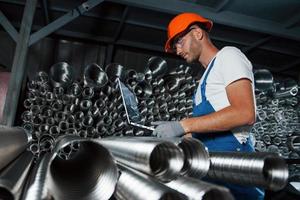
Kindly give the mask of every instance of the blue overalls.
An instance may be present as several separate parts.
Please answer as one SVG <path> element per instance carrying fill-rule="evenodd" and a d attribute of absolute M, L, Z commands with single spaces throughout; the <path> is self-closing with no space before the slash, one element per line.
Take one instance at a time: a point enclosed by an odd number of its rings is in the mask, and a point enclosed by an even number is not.
<path fill-rule="evenodd" d="M 209 151 L 231 151 L 250 152 L 254 152 L 253 144 L 252 146 L 250 139 L 247 139 L 247 142 L 242 144 L 238 141 L 231 131 L 223 131 L 225 132 L 211 133 L 204 134 L 202 133 L 192 133 L 193 137 L 199 139 L 207 147 Z M 216 58 L 214 58 L 210 64 L 207 69 L 208 70 L 205 76 L 201 85 L 201 96 L 202 100 L 200 104 L 198 105 L 195 104 L 195 94 L 193 100 L 193 117 L 197 117 L 206 115 L 215 112 L 214 108 L 212 106 L 206 97 L 206 90 L 207 78 L 214 64 Z M 247 187 L 213 181 L 214 183 L 221 184 L 226 187 L 230 189 L 236 200 L 242 199 L 243 200 L 252 199 L 250 200 L 260 199 L 264 199 L 264 193 L 260 189 L 253 187 Z"/>

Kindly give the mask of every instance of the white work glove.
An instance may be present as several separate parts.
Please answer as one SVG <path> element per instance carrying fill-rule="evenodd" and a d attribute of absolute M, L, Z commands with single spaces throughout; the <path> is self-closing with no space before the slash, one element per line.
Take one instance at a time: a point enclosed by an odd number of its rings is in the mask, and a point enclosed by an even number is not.
<path fill-rule="evenodd" d="M 157 122 L 152 122 L 151 124 L 156 126 L 155 130 L 153 131 L 153 135 L 155 135 L 159 138 L 176 137 L 178 137 L 184 135 L 184 130 L 179 121 L 155 121 Z"/>

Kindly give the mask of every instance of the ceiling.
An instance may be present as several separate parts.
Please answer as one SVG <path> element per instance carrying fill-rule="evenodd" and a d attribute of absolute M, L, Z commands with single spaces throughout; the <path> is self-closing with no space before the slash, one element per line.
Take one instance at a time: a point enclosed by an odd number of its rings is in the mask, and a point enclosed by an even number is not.
<path fill-rule="evenodd" d="M 229 45 L 238 47 L 247 55 L 254 65 L 254 69 L 263 68 L 271 70 L 274 75 L 284 76 L 288 76 L 299 79 L 300 70 L 300 0 L 254 0 L 250 1 L 244 0 L 162 0 L 158 1 L 148 0 L 106 0 L 87 12 L 85 12 L 75 19 L 54 32 L 50 36 L 60 36 L 69 37 L 84 41 L 95 41 L 117 46 L 119 45 L 132 47 L 146 51 L 149 50 L 163 53 L 163 48 L 166 37 L 166 28 L 169 21 L 177 14 L 183 12 L 193 12 L 198 13 L 210 19 L 214 22 L 214 26 L 210 36 L 218 48 Z M 71 10 L 85 2 L 80 0 L 39 0 L 33 23 L 33 32 L 36 32 L 43 27 L 52 23 Z M 18 31 L 22 20 L 23 10 L 26 0 L 0 0 L 0 10 Z"/>

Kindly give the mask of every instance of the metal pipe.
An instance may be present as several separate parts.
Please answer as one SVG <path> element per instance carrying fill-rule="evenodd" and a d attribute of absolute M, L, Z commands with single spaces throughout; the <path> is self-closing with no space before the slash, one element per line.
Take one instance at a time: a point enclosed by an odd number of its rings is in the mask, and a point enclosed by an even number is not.
<path fill-rule="evenodd" d="M 68 88 L 67 92 L 68 94 L 76 97 L 80 97 L 82 92 L 82 88 L 80 87 L 79 83 L 74 83 Z"/>
<path fill-rule="evenodd" d="M 5 191 L 6 194 L 9 194 L 10 198 L 4 198 L 7 199 L 19 199 L 20 196 L 22 192 L 23 187 L 25 183 L 26 178 L 31 166 L 33 160 L 33 156 L 31 152 L 25 151 L 15 160 L 10 164 L 1 172 L 0 177 L 0 188 L 1 192 L 0 197 L 2 199 L 1 197 Z"/>
<path fill-rule="evenodd" d="M 217 199 L 224 200 L 234 200 L 234 198 L 230 192 L 227 188 L 212 184 L 196 179 L 188 177 L 184 177 L 180 176 L 178 178 L 168 183 L 165 183 L 165 185 L 185 195 L 186 195 L 189 200 L 213 200 Z"/>
<path fill-rule="evenodd" d="M 86 112 L 89 110 L 92 105 L 92 102 L 91 101 L 86 99 L 87 100 L 82 100 L 80 103 L 80 107 L 81 111 Z"/>
<path fill-rule="evenodd" d="M 157 78 L 164 76 L 168 69 L 167 63 L 163 58 L 154 56 L 150 58 L 148 60 L 145 72 L 145 74 L 150 74 L 152 75 L 152 79 Z"/>
<path fill-rule="evenodd" d="M 0 170 L 17 157 L 20 153 L 24 151 L 31 140 L 32 139 L 31 134 L 24 129 L 20 127 L 14 127 L 0 126 L 0 142 L 1 140 L 0 147 Z"/>
<path fill-rule="evenodd" d="M 51 66 L 49 75 L 50 77 L 51 82 L 54 87 L 61 87 L 66 88 L 70 86 L 73 83 L 74 79 L 74 72 L 72 66 L 65 62 L 60 62 Z"/>
<path fill-rule="evenodd" d="M 84 84 L 89 87 L 92 87 L 97 89 L 101 88 L 106 85 L 108 81 L 108 77 L 107 75 L 100 66 L 95 63 L 94 63 L 87 65 L 84 70 Z"/>
<path fill-rule="evenodd" d="M 62 97 L 64 94 L 64 88 L 62 87 L 54 87 L 53 89 L 53 93 L 56 99 L 57 98 L 62 98 Z"/>
<path fill-rule="evenodd" d="M 175 178 L 180 172 L 183 166 L 183 155 L 181 151 L 177 146 L 170 142 L 166 141 L 159 140 L 158 138 L 142 137 L 111 137 L 109 138 L 104 138 L 98 141 L 109 149 L 113 154 L 118 162 L 122 163 L 132 168 L 142 171 L 159 179 L 163 181 L 169 181 Z"/>
<path fill-rule="evenodd" d="M 141 200 L 139 199 L 148 200 L 165 200 L 169 199 L 176 200 L 181 200 L 188 199 L 184 195 L 160 183 L 153 178 L 142 173 L 124 166 L 118 164 L 118 168 L 121 169 L 121 174 L 119 178 L 114 196 L 118 200 Z"/>
<path fill-rule="evenodd" d="M 269 153 L 255 152 L 257 153 L 233 152 L 210 152 L 210 159 L 211 163 L 210 168 L 208 172 L 208 178 L 235 184 L 245 185 L 260 186 L 272 190 L 279 190 L 285 187 L 287 183 L 288 179 L 288 169 L 286 164 L 283 158 L 279 157 L 277 154 Z"/>
<path fill-rule="evenodd" d="M 94 88 L 90 87 L 85 87 L 82 92 L 82 98 L 84 99 L 88 99 L 89 100 L 93 98 L 94 96 Z"/>
<path fill-rule="evenodd" d="M 118 77 L 121 81 L 124 81 L 126 75 L 125 72 L 125 68 L 121 65 L 118 63 L 111 63 L 106 66 L 105 71 L 108 77 L 111 82 L 115 82 Z"/>
<path fill-rule="evenodd" d="M 179 139 L 173 139 L 173 140 L 177 146 L 178 145 L 182 150 L 184 155 L 184 165 L 181 171 L 181 174 L 184 175 L 197 178 L 201 178 L 205 176 L 206 176 L 210 166 L 210 162 L 208 150 L 203 143 L 196 139 L 190 138 L 181 138 Z"/>
<path fill-rule="evenodd" d="M 71 199 L 90 200 L 94 199 L 105 200 L 110 198 L 114 192 L 118 177 L 117 168 L 114 160 L 109 151 L 101 145 L 98 141 L 89 139 L 83 139 L 76 136 L 67 135 L 69 136 L 64 136 L 58 139 L 58 142 L 53 151 L 51 161 L 48 166 L 49 170 L 49 181 L 47 185 L 49 192 L 56 200 Z M 67 160 L 63 160 L 58 157 L 57 154 L 62 148 L 75 142 L 80 144 L 80 148 Z"/>

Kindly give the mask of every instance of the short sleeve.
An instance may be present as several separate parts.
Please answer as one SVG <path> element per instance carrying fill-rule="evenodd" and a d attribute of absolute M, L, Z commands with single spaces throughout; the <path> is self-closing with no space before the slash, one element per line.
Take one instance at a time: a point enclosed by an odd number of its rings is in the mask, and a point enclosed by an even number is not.
<path fill-rule="evenodd" d="M 225 87 L 235 81 L 243 78 L 247 78 L 248 79 L 253 83 L 253 78 L 252 65 L 251 63 L 243 53 L 238 49 L 234 47 L 228 47 L 225 49 L 219 54 L 218 59 L 221 75 L 223 79 Z"/>

